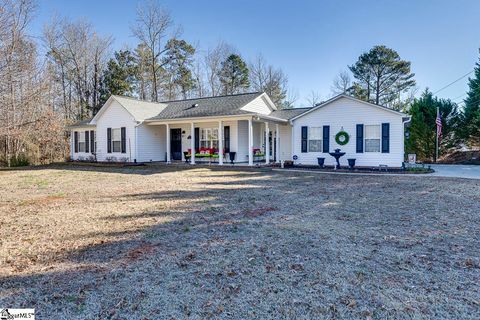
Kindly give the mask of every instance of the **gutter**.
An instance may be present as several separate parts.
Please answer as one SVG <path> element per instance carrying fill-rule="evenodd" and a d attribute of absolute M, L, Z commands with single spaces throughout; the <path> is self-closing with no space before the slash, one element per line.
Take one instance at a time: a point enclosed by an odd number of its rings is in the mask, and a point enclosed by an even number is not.
<path fill-rule="evenodd" d="M 154 124 L 179 123 L 201 121 L 203 120 L 204 122 L 209 120 L 211 121 L 215 121 L 220 118 L 230 118 L 234 119 L 241 118 L 257 117 L 258 119 L 263 118 L 267 120 L 271 120 L 286 123 L 288 123 L 288 120 L 259 114 L 251 113 L 250 114 L 230 115 L 226 115 L 199 117 L 184 118 L 162 119 L 148 119 L 143 121 L 147 124 Z"/>

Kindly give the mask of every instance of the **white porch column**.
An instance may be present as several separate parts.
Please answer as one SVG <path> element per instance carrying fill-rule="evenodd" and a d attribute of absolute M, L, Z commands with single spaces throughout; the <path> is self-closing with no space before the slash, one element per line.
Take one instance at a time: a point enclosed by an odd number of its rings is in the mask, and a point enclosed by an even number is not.
<path fill-rule="evenodd" d="M 265 122 L 265 163 L 268 164 L 269 164 L 270 160 L 270 151 L 269 134 L 269 126 L 268 122 Z"/>
<path fill-rule="evenodd" d="M 276 154 L 276 163 L 280 163 L 280 135 L 279 124 L 276 124 L 275 136 L 276 144 L 275 148 Z"/>
<path fill-rule="evenodd" d="M 249 166 L 253 166 L 253 130 L 252 119 L 249 119 L 248 122 L 248 164 Z"/>
<path fill-rule="evenodd" d="M 194 165 L 195 163 L 195 152 L 196 154 L 195 145 L 195 129 L 194 122 L 191 122 L 191 164 Z"/>
<path fill-rule="evenodd" d="M 171 147 L 170 142 L 171 144 L 170 132 L 170 128 L 169 124 L 166 124 L 166 148 L 167 160 L 166 158 L 167 164 L 170 164 L 171 162 Z"/>
<path fill-rule="evenodd" d="M 224 134 L 223 129 L 223 123 L 224 122 L 220 121 L 218 123 L 218 142 L 219 140 L 218 146 L 219 152 L 218 150 L 219 161 L 219 165 L 223 165 L 223 160 L 224 154 L 223 150 L 224 146 L 223 139 Z"/>

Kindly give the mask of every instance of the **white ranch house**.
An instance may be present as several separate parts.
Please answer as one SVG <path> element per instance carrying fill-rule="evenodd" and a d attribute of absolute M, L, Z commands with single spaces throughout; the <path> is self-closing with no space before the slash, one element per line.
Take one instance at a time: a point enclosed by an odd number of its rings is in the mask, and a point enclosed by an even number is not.
<path fill-rule="evenodd" d="M 158 162 L 187 161 L 193 164 L 202 161 L 214 162 L 223 165 L 233 157 L 234 164 L 278 163 L 284 160 L 294 160 L 296 164 L 317 165 L 317 157 L 325 157 L 325 165 L 334 165 L 335 159 L 328 153 L 338 149 L 346 153 L 340 160 L 342 165 L 346 165 L 346 159 L 355 158 L 357 166 L 369 167 L 383 165 L 391 167 L 401 167 L 404 160 L 404 124 L 410 120 L 405 114 L 344 95 L 339 95 L 312 108 L 299 108 L 278 110 L 266 93 L 249 93 L 235 95 L 182 100 L 154 103 L 121 96 L 111 96 L 93 119 L 70 126 L 71 134 L 71 160 L 119 161 L 124 162 Z M 348 135 L 348 141 L 345 145 L 345 135 L 335 138 L 340 130 Z"/>

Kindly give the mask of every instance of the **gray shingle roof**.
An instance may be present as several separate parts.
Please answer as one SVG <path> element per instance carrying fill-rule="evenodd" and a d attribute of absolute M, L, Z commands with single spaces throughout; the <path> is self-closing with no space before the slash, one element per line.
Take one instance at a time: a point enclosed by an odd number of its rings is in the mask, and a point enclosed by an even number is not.
<path fill-rule="evenodd" d="M 270 116 L 282 119 L 289 120 L 294 117 L 299 115 L 311 109 L 311 107 L 307 107 L 309 108 L 294 108 L 288 109 L 276 110 L 270 113 L 269 116 Z"/>
<path fill-rule="evenodd" d="M 153 117 L 157 115 L 164 110 L 168 105 L 164 103 L 160 103 L 145 101 L 129 97 L 115 95 L 114 98 L 138 121 L 142 121 L 149 118 Z"/>
<path fill-rule="evenodd" d="M 264 93 L 259 92 L 249 93 L 226 96 L 221 96 L 172 101 L 161 102 L 167 105 L 159 114 L 147 120 L 154 120 L 175 119 L 197 117 L 220 116 L 250 114 L 252 114 L 252 112 L 241 110 L 241 108 Z"/>
<path fill-rule="evenodd" d="M 83 127 L 93 125 L 89 122 L 93 119 L 88 119 L 86 120 L 82 120 L 72 124 L 73 125 L 69 125 L 68 128 L 70 128 Z"/>

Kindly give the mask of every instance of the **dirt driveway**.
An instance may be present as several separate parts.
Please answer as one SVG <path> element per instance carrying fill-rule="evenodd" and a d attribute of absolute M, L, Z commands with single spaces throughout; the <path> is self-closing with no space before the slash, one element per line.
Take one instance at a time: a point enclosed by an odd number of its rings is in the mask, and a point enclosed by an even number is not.
<path fill-rule="evenodd" d="M 126 169 L 71 166 L 52 166 L 35 170 L 0 171 L 0 211 L 2 235 L 0 239 L 0 307 L 35 307 L 38 319 L 185 319 L 221 318 L 236 319 L 264 318 L 369 319 L 480 319 L 480 180 L 431 177 L 425 180 L 412 177 L 327 175 L 233 169 L 208 168 L 142 167 Z"/>

